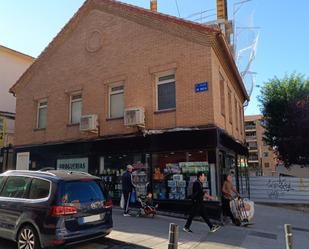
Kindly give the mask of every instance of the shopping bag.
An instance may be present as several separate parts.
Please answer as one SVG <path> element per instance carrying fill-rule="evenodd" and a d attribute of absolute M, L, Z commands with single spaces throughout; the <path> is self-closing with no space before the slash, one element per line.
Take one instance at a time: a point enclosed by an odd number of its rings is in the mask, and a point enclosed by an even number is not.
<path fill-rule="evenodd" d="M 123 210 L 125 203 L 124 196 L 122 193 L 120 202 L 120 206 Z"/>
<path fill-rule="evenodd" d="M 135 203 L 137 200 L 136 193 L 137 192 L 133 191 L 130 196 L 130 203 Z"/>

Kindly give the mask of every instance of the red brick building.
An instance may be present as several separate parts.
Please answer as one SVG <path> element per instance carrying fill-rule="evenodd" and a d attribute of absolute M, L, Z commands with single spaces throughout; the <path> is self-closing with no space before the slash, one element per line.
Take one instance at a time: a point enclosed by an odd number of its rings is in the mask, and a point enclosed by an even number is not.
<path fill-rule="evenodd" d="M 143 188 L 147 180 L 151 182 L 156 200 L 172 208 L 176 201 L 186 203 L 189 186 L 194 179 L 194 173 L 200 170 L 208 172 L 208 182 L 205 186 L 214 195 L 220 197 L 221 175 L 232 170 L 238 172 L 239 166 L 247 152 L 244 142 L 244 126 L 243 103 L 249 99 L 225 38 L 219 29 L 214 28 L 133 6 L 109 0 L 88 0 L 11 89 L 16 97 L 17 103 L 15 148 L 18 168 L 39 169 L 46 166 L 55 168 L 84 170 L 101 176 L 110 183 L 111 193 L 115 199 L 119 198 L 120 188 L 119 177 L 128 163 L 132 164 L 138 169 L 134 175 L 139 191 L 143 192 Z"/>

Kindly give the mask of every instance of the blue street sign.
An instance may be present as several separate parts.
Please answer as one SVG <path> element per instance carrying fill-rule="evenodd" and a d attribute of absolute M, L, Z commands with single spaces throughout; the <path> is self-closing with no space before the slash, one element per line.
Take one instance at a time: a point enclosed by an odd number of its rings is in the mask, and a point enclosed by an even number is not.
<path fill-rule="evenodd" d="M 199 92 L 207 91 L 208 89 L 208 82 L 206 81 L 207 82 L 199 83 L 195 84 L 195 91 L 196 93 Z"/>

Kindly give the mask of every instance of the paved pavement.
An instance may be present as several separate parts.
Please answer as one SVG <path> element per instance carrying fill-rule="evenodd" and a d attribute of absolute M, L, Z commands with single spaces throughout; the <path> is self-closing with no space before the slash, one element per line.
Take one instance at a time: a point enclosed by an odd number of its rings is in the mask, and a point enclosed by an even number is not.
<path fill-rule="evenodd" d="M 194 233 L 190 234 L 186 233 L 181 230 L 186 220 L 162 216 L 158 216 L 154 218 L 128 217 L 123 217 L 121 211 L 115 207 L 114 212 L 114 231 L 106 238 L 97 240 L 70 247 L 72 249 L 104 249 L 109 248 L 116 249 L 143 249 L 148 248 L 163 249 L 167 249 L 168 241 L 168 231 L 170 223 L 175 223 L 179 225 L 179 249 L 186 249 L 190 248 L 203 249 L 285 249 L 284 228 L 284 224 L 288 223 L 292 224 L 293 230 L 294 249 L 305 249 L 309 248 L 309 213 L 284 209 L 282 208 L 256 205 L 254 224 L 248 227 L 238 227 L 228 224 L 215 233 L 210 233 L 208 228 L 203 222 L 194 221 L 191 227 Z M 4 240 L 0 240 L 0 249 L 16 249 L 15 244 Z"/>

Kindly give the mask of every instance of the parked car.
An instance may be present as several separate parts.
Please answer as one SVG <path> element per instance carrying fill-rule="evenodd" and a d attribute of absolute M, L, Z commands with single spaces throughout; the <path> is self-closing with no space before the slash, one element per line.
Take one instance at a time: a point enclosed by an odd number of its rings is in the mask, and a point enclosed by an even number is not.
<path fill-rule="evenodd" d="M 43 248 L 51 246 L 68 245 L 91 239 L 108 235 L 111 231 L 113 226 L 112 215 L 112 203 L 104 186 L 103 182 L 99 178 L 83 172 L 72 172 L 52 170 L 44 172 L 36 171 L 19 171 L 8 171 L 0 175 L 0 237 L 11 240 L 16 241 L 19 249 L 34 249 Z"/>

